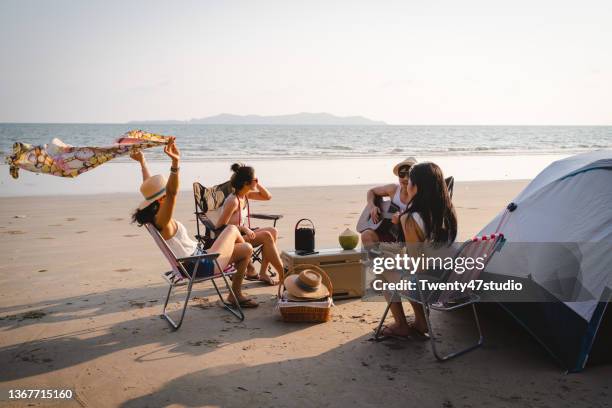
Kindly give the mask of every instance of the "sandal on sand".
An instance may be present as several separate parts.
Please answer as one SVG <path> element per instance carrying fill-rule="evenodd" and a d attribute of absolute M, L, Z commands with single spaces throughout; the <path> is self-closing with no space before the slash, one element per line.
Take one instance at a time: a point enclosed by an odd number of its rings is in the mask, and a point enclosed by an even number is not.
<path fill-rule="evenodd" d="M 383 325 L 378 341 L 381 341 L 389 339 L 408 340 L 408 341 L 417 340 L 426 340 L 430 337 L 425 333 L 423 333 L 415 329 L 414 326 L 410 325 L 411 330 L 415 334 L 402 335 L 395 333 L 393 329 L 387 325 Z M 376 331 L 376 329 L 373 330 Z"/>
<path fill-rule="evenodd" d="M 258 280 L 261 282 L 265 283 L 269 286 L 275 286 L 279 283 L 278 282 L 274 280 L 271 276 L 265 275 L 262 277 L 263 276 L 259 276 Z"/>
<path fill-rule="evenodd" d="M 417 338 L 423 340 L 427 340 L 430 338 L 429 333 L 425 332 L 421 332 L 421 331 L 417 329 L 413 322 L 408 322 L 408 324 L 411 330 L 415 333 Z"/>
<path fill-rule="evenodd" d="M 394 339 L 405 340 L 412 340 L 412 336 L 408 335 L 400 335 L 395 333 L 392 328 L 386 325 L 383 325 L 382 329 L 379 336 L 378 340 L 381 341 L 392 338 Z"/>
<path fill-rule="evenodd" d="M 248 309 L 249 308 L 256 308 L 260 305 L 252 299 L 248 298 L 250 299 L 245 299 L 238 302 L 240 308 Z M 231 305 L 237 306 L 235 301 L 231 302 L 228 301 L 228 303 L 233 304 Z"/>

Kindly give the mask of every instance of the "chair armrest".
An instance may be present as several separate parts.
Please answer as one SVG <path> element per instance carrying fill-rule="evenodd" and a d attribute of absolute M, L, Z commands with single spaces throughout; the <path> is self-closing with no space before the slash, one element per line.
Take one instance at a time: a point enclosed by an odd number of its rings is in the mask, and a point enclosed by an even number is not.
<path fill-rule="evenodd" d="M 252 213 L 251 212 L 250 217 L 255 219 L 272 220 L 278 220 L 284 217 L 282 216 L 284 215 L 266 214 L 256 213 Z"/>
<path fill-rule="evenodd" d="M 201 259 L 216 259 L 221 254 L 217 253 L 207 253 L 205 254 L 197 255 L 186 257 L 181 258 L 177 258 L 177 261 L 181 262 L 190 261 L 198 261 Z"/>

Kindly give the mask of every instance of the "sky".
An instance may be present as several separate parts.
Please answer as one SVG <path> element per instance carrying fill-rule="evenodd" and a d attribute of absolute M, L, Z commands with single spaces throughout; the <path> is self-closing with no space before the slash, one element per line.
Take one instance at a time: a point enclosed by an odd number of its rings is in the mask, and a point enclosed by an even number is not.
<path fill-rule="evenodd" d="M 560 0 L 500 1 L 493 0 L 385 1 L 160 1 L 0 0 L 0 122 L 40 122 L 119 123 L 131 120 L 191 119 L 224 113 L 273 115 L 303 112 L 328 112 L 339 116 L 360 115 L 392 124 L 447 125 L 612 125 L 612 4 L 609 0 L 581 2 Z"/>

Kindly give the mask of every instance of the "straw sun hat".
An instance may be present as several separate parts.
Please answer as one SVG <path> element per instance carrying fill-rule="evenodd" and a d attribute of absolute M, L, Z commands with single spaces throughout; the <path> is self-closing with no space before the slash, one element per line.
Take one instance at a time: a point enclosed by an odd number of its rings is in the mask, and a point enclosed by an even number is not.
<path fill-rule="evenodd" d="M 417 159 L 411 156 L 407 158 L 401 162 L 395 165 L 393 169 L 393 173 L 397 176 L 398 176 L 399 170 L 401 167 L 411 167 L 416 164 L 417 164 Z"/>
<path fill-rule="evenodd" d="M 330 294 L 328 287 L 323 284 L 321 275 L 317 271 L 310 269 L 306 269 L 298 274 L 294 274 L 287 277 L 284 281 L 284 285 L 287 291 L 287 299 L 300 301 L 323 298 L 329 296 Z"/>
<path fill-rule="evenodd" d="M 162 197 L 166 195 L 166 178 L 162 175 L 157 175 L 150 177 L 141 184 L 140 191 L 143 196 L 144 196 L 145 200 L 139 205 L 138 209 L 141 210 L 147 207 L 155 201 Z"/>

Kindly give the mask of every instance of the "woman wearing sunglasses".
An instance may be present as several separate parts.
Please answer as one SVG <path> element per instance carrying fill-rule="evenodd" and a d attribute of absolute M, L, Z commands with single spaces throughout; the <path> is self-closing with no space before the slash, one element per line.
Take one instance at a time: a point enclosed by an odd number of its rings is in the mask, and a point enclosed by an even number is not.
<path fill-rule="evenodd" d="M 277 230 L 273 227 L 258 228 L 254 230 L 249 227 L 249 207 L 248 200 L 261 200 L 266 201 L 271 199 L 271 194 L 259 181 L 255 174 L 254 168 L 240 163 L 236 163 L 231 166 L 232 173 L 230 181 L 235 193 L 228 196 L 224 203 L 222 213 L 218 221 L 218 225 L 236 225 L 246 241 L 254 246 L 263 245 L 261 268 L 259 274 L 255 273 L 253 265 L 249 265 L 247 272 L 246 279 L 253 280 L 259 280 L 270 285 L 278 284 L 269 274 L 268 269 L 269 264 L 281 275 L 283 271 L 283 266 L 276 243 L 277 237 Z"/>
<path fill-rule="evenodd" d="M 397 212 L 393 216 L 390 221 L 395 225 L 399 225 L 399 215 L 405 212 L 408 204 L 412 198 L 411 192 L 408 189 L 408 175 L 411 167 L 417 163 L 416 158 L 410 157 L 394 166 L 393 172 L 398 178 L 398 184 L 389 184 L 375 187 L 367 191 L 367 206 L 369 209 L 371 222 L 375 224 L 381 220 L 381 212 L 377 201 L 384 197 L 391 197 L 391 203 L 397 208 Z M 396 241 L 396 238 L 390 233 L 389 228 L 380 228 L 375 229 L 366 229 L 361 234 L 361 241 L 363 246 L 374 245 L 380 242 L 389 242 Z"/>

